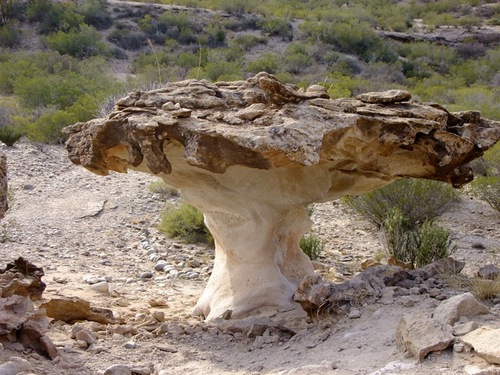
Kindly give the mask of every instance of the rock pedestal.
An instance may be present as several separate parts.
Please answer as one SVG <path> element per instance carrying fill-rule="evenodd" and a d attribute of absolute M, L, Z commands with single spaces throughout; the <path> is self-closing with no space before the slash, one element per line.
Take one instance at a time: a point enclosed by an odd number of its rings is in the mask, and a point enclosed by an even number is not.
<path fill-rule="evenodd" d="M 67 144 L 70 160 L 104 176 L 111 170 L 122 172 L 132 169 L 156 175 L 180 190 L 186 200 L 203 211 L 206 223 L 215 239 L 216 255 L 214 270 L 206 288 L 194 311 L 211 320 L 222 315 L 237 317 L 259 314 L 263 310 L 301 310 L 292 298 L 301 278 L 314 270 L 299 246 L 299 240 L 311 225 L 303 207 L 307 204 L 337 199 L 347 194 L 360 194 L 406 176 L 440 180 L 459 186 L 471 180 L 472 174 L 464 165 L 500 139 L 499 123 L 481 118 L 477 111 L 452 114 L 437 105 L 427 105 L 411 102 L 409 93 L 396 90 L 385 93 L 369 93 L 354 99 L 331 100 L 321 86 L 312 86 L 304 93 L 266 73 L 260 73 L 245 81 L 212 83 L 194 80 L 172 83 L 160 89 L 147 92 L 135 92 L 117 102 L 114 111 L 106 118 L 76 124 L 68 128 L 69 138 Z"/>

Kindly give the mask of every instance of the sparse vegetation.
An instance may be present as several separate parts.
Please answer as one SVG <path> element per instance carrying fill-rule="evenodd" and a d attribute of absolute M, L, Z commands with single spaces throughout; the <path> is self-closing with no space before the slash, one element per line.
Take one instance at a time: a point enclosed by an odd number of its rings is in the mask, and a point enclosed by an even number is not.
<path fill-rule="evenodd" d="M 303 252 L 312 260 L 317 259 L 324 248 L 324 244 L 322 240 L 315 234 L 311 233 L 301 238 L 299 245 Z"/>
<path fill-rule="evenodd" d="M 436 260 L 451 255 L 456 248 L 452 245 L 450 231 L 437 225 L 433 220 L 448 209 L 458 199 L 458 193 L 449 186 L 439 182 L 413 179 L 397 181 L 384 187 L 358 197 L 346 197 L 345 202 L 351 207 L 382 230 L 387 254 L 403 262 L 410 262 L 418 267 L 431 263 Z"/>
<path fill-rule="evenodd" d="M 163 213 L 162 216 L 159 230 L 164 233 L 169 237 L 179 239 L 191 243 L 203 242 L 208 243 L 213 243 L 213 239 L 210 233 L 204 224 L 204 218 L 202 213 L 192 205 L 182 202 L 178 207 L 168 206 Z"/>
<path fill-rule="evenodd" d="M 419 223 L 421 224 L 426 220 L 432 220 L 448 210 L 459 197 L 459 192 L 448 185 L 440 182 L 420 179 L 403 179 L 392 183 L 384 187 L 360 196 L 345 197 L 345 201 L 348 205 L 374 224 L 379 227 L 383 226 L 388 214 L 396 208 L 408 222 L 408 227 L 411 228 Z"/>
<path fill-rule="evenodd" d="M 148 189 L 152 192 L 156 194 L 158 194 L 165 198 L 173 197 L 177 197 L 181 195 L 180 194 L 179 190 L 173 187 L 168 185 L 161 179 L 160 179 L 148 185 Z"/>

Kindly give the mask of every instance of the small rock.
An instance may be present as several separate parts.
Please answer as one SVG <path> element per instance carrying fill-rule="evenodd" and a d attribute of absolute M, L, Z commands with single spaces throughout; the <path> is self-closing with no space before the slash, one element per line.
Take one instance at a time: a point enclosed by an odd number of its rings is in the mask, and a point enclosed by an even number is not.
<path fill-rule="evenodd" d="M 483 279 L 493 280 L 499 277 L 500 273 L 500 268 L 499 268 L 492 264 L 487 264 L 479 269 L 477 273 L 477 276 Z"/>
<path fill-rule="evenodd" d="M 109 294 L 109 283 L 106 281 L 102 281 L 91 285 L 90 288 L 91 289 L 99 293 L 105 294 Z"/>
<path fill-rule="evenodd" d="M 408 351 L 421 362 L 425 357 L 429 353 L 443 350 L 450 346 L 454 340 L 454 336 L 447 332 L 438 321 L 429 318 L 419 313 L 413 313 L 402 316 L 396 330 L 396 343 L 398 348 L 403 351 Z"/>
<path fill-rule="evenodd" d="M 130 341 L 126 342 L 123 346 L 124 348 L 129 349 L 135 349 L 137 346 L 136 342 L 133 341 Z"/>
<path fill-rule="evenodd" d="M 16 375 L 20 373 L 29 372 L 33 371 L 31 364 L 26 360 L 19 357 L 14 356 L 9 358 L 9 361 L 1 365 L 0 366 L 0 375 Z"/>
<path fill-rule="evenodd" d="M 147 272 L 143 272 L 140 276 L 141 279 L 149 279 L 153 277 L 153 273 L 149 271 L 145 271 Z"/>
<path fill-rule="evenodd" d="M 153 318 L 154 318 L 159 322 L 165 322 L 165 313 L 162 311 L 154 311 L 152 314 Z"/>
<path fill-rule="evenodd" d="M 104 371 L 104 375 L 131 375 L 132 371 L 130 367 L 126 365 L 121 364 L 117 364 L 109 367 Z"/>
<path fill-rule="evenodd" d="M 434 310 L 433 318 L 443 323 L 452 325 L 459 320 L 460 316 L 473 316 L 481 314 L 488 314 L 489 310 L 485 305 L 480 304 L 472 294 L 468 292 L 460 295 L 454 296 L 443 302 Z"/>
<path fill-rule="evenodd" d="M 86 349 L 88 347 L 88 343 L 86 341 L 82 340 L 76 340 L 75 342 L 75 346 L 82 349 Z"/>
<path fill-rule="evenodd" d="M 85 341 L 89 345 L 94 343 L 96 342 L 96 338 L 93 336 L 91 332 L 85 329 L 81 329 L 76 335 L 76 339 Z"/>
<path fill-rule="evenodd" d="M 355 97 L 365 103 L 394 103 L 398 102 L 407 101 L 411 99 L 411 95 L 408 91 L 402 90 L 389 90 L 382 92 L 370 92 L 361 94 Z"/>
<path fill-rule="evenodd" d="M 348 316 L 349 319 L 356 319 L 361 317 L 361 312 L 360 310 L 356 308 L 352 308 L 349 313 Z"/>
<path fill-rule="evenodd" d="M 500 329 L 495 329 L 483 326 L 467 334 L 461 338 L 461 341 L 474 349 L 478 356 L 493 364 L 500 364 Z"/>
<path fill-rule="evenodd" d="M 464 345 L 461 343 L 455 343 L 453 346 L 454 353 L 455 352 L 460 353 L 464 351 Z"/>
<path fill-rule="evenodd" d="M 456 324 L 453 328 L 453 335 L 456 336 L 462 336 L 467 334 L 473 331 L 479 327 L 478 323 L 472 321 L 460 324 Z"/>

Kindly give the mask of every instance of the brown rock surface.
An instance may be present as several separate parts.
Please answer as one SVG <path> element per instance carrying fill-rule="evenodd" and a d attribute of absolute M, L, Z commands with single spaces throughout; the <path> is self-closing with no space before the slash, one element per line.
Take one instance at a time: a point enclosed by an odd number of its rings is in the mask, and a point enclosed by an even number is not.
<path fill-rule="evenodd" d="M 67 146 L 71 160 L 98 174 L 106 175 L 111 170 L 122 172 L 132 169 L 157 175 L 182 191 L 184 198 L 204 212 L 206 224 L 215 238 L 216 258 L 212 277 L 194 312 L 213 320 L 231 309 L 233 317 L 241 317 L 268 309 L 279 310 L 299 309 L 292 297 L 301 279 L 312 271 L 312 266 L 297 244 L 310 225 L 304 206 L 310 203 L 336 199 L 348 194 L 358 194 L 384 185 L 404 176 L 442 180 L 459 187 L 472 179 L 471 171 L 462 166 L 499 141 L 499 123 L 481 118 L 476 111 L 451 114 L 441 107 L 409 102 L 382 104 L 369 104 L 356 99 L 330 100 L 325 92 L 315 89 L 301 92 L 266 73 L 261 73 L 245 81 L 210 83 L 206 81 L 189 80 L 170 84 L 161 89 L 148 92 L 136 92 L 118 101 L 114 111 L 106 118 L 76 124 L 68 128 L 69 138 Z"/>

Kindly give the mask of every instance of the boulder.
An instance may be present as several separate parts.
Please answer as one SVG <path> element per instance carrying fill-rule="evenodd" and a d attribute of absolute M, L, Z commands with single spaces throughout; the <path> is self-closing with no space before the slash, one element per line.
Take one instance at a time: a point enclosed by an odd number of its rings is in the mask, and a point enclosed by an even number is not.
<path fill-rule="evenodd" d="M 500 273 L 500 268 L 492 264 L 487 264 L 479 269 L 477 273 L 477 276 L 483 279 L 492 280 L 493 280 L 499 277 Z"/>
<path fill-rule="evenodd" d="M 472 180 L 472 173 L 467 163 L 480 156 L 500 139 L 500 123 L 482 118 L 478 112 L 451 113 L 439 105 L 426 105 L 411 101 L 408 93 L 398 91 L 355 98 L 331 100 L 325 90 L 315 85 L 304 91 L 263 72 L 244 81 L 211 83 L 205 80 L 188 80 L 171 83 L 157 90 L 134 92 L 118 101 L 114 109 L 107 117 L 73 125 L 65 129 L 69 136 L 66 145 L 71 161 L 97 174 L 106 175 L 110 171 L 125 172 L 130 169 L 152 174 L 164 179 L 166 183 L 182 191 L 183 198 L 204 213 L 205 223 L 215 239 L 215 263 L 207 286 L 193 312 L 211 321 L 230 310 L 233 318 L 245 318 L 265 308 L 283 311 L 295 310 L 299 316 L 306 314 L 292 298 L 303 277 L 313 273 L 311 262 L 299 247 L 299 241 L 312 225 L 305 208 L 309 204 L 363 193 L 404 177 L 425 178 L 448 182 L 458 187 Z"/>
<path fill-rule="evenodd" d="M 447 324 L 452 325 L 458 321 L 462 316 L 469 317 L 482 314 L 489 314 L 490 312 L 488 308 L 477 301 L 475 297 L 470 292 L 454 296 L 445 301 L 441 302 L 439 306 L 436 307 L 433 314 L 433 318 L 439 321 L 443 324 Z"/>
<path fill-rule="evenodd" d="M 468 346 L 474 349 L 477 355 L 481 357 L 490 363 L 500 365 L 500 329 L 495 329 L 483 326 L 461 337 L 461 341 Z"/>
<path fill-rule="evenodd" d="M 427 317 L 418 312 L 405 315 L 401 319 L 396 330 L 396 342 L 397 346 L 400 350 L 407 351 L 413 355 L 421 363 L 427 355 L 432 352 L 444 350 L 454 343 L 454 336 L 446 330 L 442 323 Z"/>

